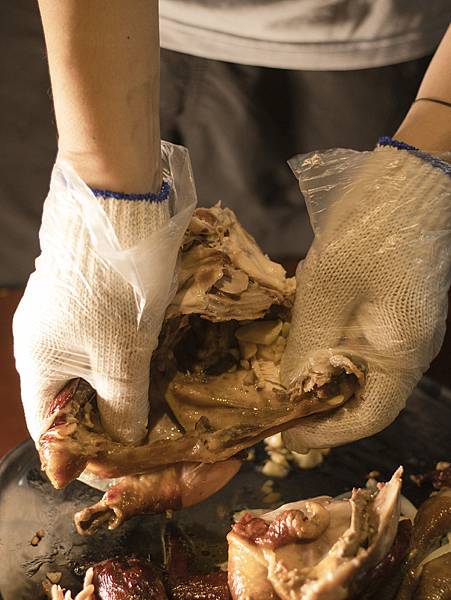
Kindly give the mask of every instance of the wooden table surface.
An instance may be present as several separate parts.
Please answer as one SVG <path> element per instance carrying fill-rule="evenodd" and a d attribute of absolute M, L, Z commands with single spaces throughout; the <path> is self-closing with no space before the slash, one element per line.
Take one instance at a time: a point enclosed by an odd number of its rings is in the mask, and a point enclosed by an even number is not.
<path fill-rule="evenodd" d="M 23 411 L 20 399 L 19 379 L 14 364 L 12 345 L 12 333 L 11 326 L 13 314 L 22 294 L 22 290 L 8 290 L 0 289 L 0 405 L 2 413 L 0 420 L 0 457 L 28 437 Z M 428 375 L 444 385 L 451 387 L 451 326 L 448 330 L 441 352 L 431 366 Z"/>

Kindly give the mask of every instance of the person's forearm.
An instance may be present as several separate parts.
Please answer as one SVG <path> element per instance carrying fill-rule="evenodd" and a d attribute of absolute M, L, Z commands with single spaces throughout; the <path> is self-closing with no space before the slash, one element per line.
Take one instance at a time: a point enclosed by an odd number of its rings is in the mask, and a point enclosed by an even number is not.
<path fill-rule="evenodd" d="M 160 163 L 158 0 L 66 0 L 38 0 L 44 28 L 58 131 L 60 155 L 69 160 L 79 174 L 89 185 L 121 192 L 140 193 L 158 190 L 161 184 Z"/>
<path fill-rule="evenodd" d="M 451 151 L 451 107 L 425 100 L 414 103 L 410 109 L 395 135 L 396 138 L 421 149 L 433 152 Z M 451 26 L 444 37 L 431 62 L 418 91 L 417 98 L 435 98 L 451 103 L 451 77 L 450 73 L 451 57 Z"/>

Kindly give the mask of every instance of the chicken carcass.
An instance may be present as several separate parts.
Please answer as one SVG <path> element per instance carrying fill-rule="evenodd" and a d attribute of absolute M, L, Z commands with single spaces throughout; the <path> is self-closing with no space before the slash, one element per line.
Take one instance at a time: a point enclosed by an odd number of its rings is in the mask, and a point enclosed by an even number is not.
<path fill-rule="evenodd" d="M 288 333 L 295 288 L 294 279 L 287 278 L 283 268 L 263 254 L 254 241 L 242 228 L 231 211 L 217 206 L 211 209 L 198 209 L 193 216 L 182 246 L 178 292 L 167 310 L 158 345 L 151 362 L 150 430 L 147 440 L 141 445 L 127 446 L 115 441 L 104 431 L 97 409 L 95 391 L 83 380 L 73 380 L 59 393 L 50 409 L 48 428 L 39 439 L 38 446 L 42 465 L 55 488 L 63 487 L 86 470 L 102 479 L 148 474 L 181 463 L 213 463 L 224 461 L 267 436 L 295 425 L 299 419 L 314 413 L 333 410 L 358 393 L 364 380 L 364 368 L 349 355 L 320 356 L 303 381 L 287 389 L 279 381 L 279 368 Z M 128 480 L 136 490 L 137 478 Z M 143 489 L 148 485 L 142 477 Z M 136 512 L 142 512 L 143 502 Z"/>
<path fill-rule="evenodd" d="M 234 600 L 257 598 L 261 600 L 338 600 L 352 597 L 356 583 L 384 558 L 391 548 L 396 536 L 400 511 L 400 495 L 402 471 L 400 467 L 387 484 L 380 484 L 377 494 L 365 489 L 354 489 L 350 499 L 335 500 L 322 496 L 285 505 L 272 512 L 255 515 L 247 513 L 233 527 L 227 537 L 229 546 L 228 575 L 230 589 Z"/>
<path fill-rule="evenodd" d="M 332 499 L 324 496 L 292 503 L 268 513 L 261 510 L 240 513 L 238 521 L 227 536 L 229 547 L 228 578 L 233 600 L 253 598 L 265 600 L 448 600 L 451 596 L 451 489 L 447 488 L 432 496 L 421 505 L 412 521 L 400 515 L 401 467 L 387 484 L 379 484 L 376 493 L 366 489 L 355 489 L 349 499 Z"/>

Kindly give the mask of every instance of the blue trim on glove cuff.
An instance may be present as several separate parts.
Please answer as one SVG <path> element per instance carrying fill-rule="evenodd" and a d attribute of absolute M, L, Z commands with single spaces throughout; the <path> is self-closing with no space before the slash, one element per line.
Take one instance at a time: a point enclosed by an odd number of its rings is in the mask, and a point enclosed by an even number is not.
<path fill-rule="evenodd" d="M 441 169 L 446 174 L 451 176 L 451 165 L 448 163 L 428 153 L 422 151 L 404 142 L 394 139 L 389 136 L 383 136 L 379 138 L 377 146 L 382 147 L 391 147 L 400 150 L 405 150 L 428 162 L 433 166 Z"/>
<path fill-rule="evenodd" d="M 93 193 L 96 197 L 111 198 L 119 200 L 139 201 L 162 202 L 168 199 L 170 191 L 170 183 L 164 179 L 159 193 L 147 193 L 135 194 L 115 192 L 109 190 L 105 190 L 94 188 L 90 188 Z"/>

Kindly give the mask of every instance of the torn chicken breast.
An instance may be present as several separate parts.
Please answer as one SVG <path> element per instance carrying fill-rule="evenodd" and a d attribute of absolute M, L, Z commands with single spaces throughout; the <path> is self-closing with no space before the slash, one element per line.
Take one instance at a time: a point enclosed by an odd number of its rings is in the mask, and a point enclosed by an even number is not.
<path fill-rule="evenodd" d="M 140 475 L 181 462 L 212 463 L 223 461 L 268 436 L 295 425 L 303 416 L 333 410 L 357 394 L 364 381 L 364 368 L 353 357 L 342 355 L 321 356 L 302 381 L 289 390 L 281 384 L 279 375 L 280 363 L 288 335 L 295 288 L 294 279 L 287 279 L 283 268 L 263 254 L 254 241 L 241 227 L 232 211 L 217 206 L 210 209 L 199 209 L 195 212 L 182 247 L 178 292 L 168 309 L 151 365 L 150 429 L 148 437 L 142 445 L 128 446 L 116 442 L 104 431 L 97 408 L 95 391 L 83 380 L 73 380 L 59 393 L 49 411 L 49 426 L 39 439 L 38 447 L 43 468 L 56 488 L 63 487 L 86 470 L 100 478 L 116 478 Z"/>
<path fill-rule="evenodd" d="M 354 584 L 383 559 L 392 547 L 397 531 L 400 512 L 400 495 L 402 471 L 400 467 L 387 484 L 380 484 L 376 494 L 364 489 L 354 489 L 350 499 L 336 500 L 325 496 L 287 504 L 274 511 L 256 516 L 250 512 L 244 515 L 227 536 L 229 547 L 228 578 L 233 600 L 256 598 L 263 600 L 338 600 L 352 597 Z"/>

